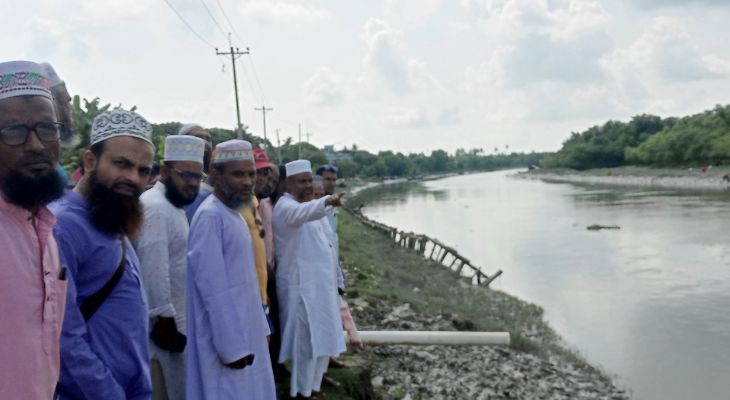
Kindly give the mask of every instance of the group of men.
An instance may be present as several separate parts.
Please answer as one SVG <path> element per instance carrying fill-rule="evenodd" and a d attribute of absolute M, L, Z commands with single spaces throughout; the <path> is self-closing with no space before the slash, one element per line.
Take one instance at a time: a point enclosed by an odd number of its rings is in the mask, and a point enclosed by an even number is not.
<path fill-rule="evenodd" d="M 335 207 L 341 206 L 342 193 L 335 194 L 336 167 L 320 167 L 323 191 L 315 199 L 311 164 L 305 160 L 294 160 L 281 169 L 269 161 L 265 152 L 240 139 L 213 144 L 209 133 L 198 124 L 183 125 L 176 135 L 166 136 L 159 180 L 148 189 L 155 152 L 150 123 L 136 112 L 117 109 L 102 113 L 92 122 L 89 145 L 79 160 L 84 174 L 72 190 L 66 190 L 58 165 L 61 142 L 72 140 L 69 91 L 50 66 L 24 61 L 0 62 L 0 244 L 4 255 L 0 260 L 0 354 L 0 398 L 45 399 L 276 399 L 274 372 L 289 363 L 291 398 L 317 398 L 329 360 L 346 350 L 343 326 L 348 308 L 341 308 L 344 283 L 339 262 Z M 356 332 L 345 324 L 351 341 L 357 343 Z"/>

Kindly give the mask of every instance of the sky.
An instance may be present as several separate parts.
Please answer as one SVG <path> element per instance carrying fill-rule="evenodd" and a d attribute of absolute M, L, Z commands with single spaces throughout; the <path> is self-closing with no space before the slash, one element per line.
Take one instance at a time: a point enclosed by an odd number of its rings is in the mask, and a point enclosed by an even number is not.
<path fill-rule="evenodd" d="M 231 59 L 215 53 L 229 51 L 229 36 L 234 46 L 251 52 L 236 59 L 242 122 L 255 134 L 263 137 L 262 104 L 274 109 L 266 113 L 267 137 L 276 144 L 276 129 L 282 142 L 288 137 L 298 140 L 299 123 L 313 145 L 357 146 L 370 151 L 391 150 L 405 153 L 480 148 L 486 151 L 555 151 L 573 133 L 610 120 L 627 120 L 635 114 L 650 113 L 667 117 L 692 114 L 730 102 L 730 0 L 308 0 L 0 0 L 5 19 L 0 26 L 0 61 L 22 59 L 51 63 L 67 84 L 69 91 L 84 98 L 100 97 L 103 102 L 131 106 L 153 123 L 179 121 L 232 129 L 237 125 Z"/>

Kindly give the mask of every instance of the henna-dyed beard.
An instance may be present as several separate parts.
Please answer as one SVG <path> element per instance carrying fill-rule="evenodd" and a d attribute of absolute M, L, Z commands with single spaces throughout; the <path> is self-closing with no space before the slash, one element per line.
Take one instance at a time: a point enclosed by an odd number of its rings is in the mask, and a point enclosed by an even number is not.
<path fill-rule="evenodd" d="M 142 205 L 139 199 L 140 191 L 136 188 L 133 196 L 124 195 L 114 191 L 116 184 L 109 187 L 98 181 L 96 171 L 92 171 L 89 178 L 89 182 L 91 189 L 91 193 L 89 198 L 91 219 L 93 224 L 102 231 L 114 234 L 126 234 L 130 239 L 134 239 L 140 232 L 143 222 L 144 214 Z"/>

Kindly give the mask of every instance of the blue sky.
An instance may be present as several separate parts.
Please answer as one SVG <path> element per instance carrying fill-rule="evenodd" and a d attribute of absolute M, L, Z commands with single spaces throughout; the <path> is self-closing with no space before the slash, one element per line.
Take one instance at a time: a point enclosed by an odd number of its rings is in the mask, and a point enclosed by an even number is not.
<path fill-rule="evenodd" d="M 71 93 L 116 104 L 133 105 L 152 122 L 181 121 L 233 128 L 235 117 L 230 59 L 215 55 L 214 47 L 227 48 L 226 32 L 231 32 L 236 47 L 250 47 L 251 54 L 238 60 L 242 118 L 254 133 L 262 135 L 261 104 L 275 109 L 267 115 L 268 136 L 296 137 L 298 122 L 311 134 L 312 144 L 356 145 L 372 151 L 391 149 L 404 152 L 429 152 L 434 149 L 510 147 L 515 150 L 555 150 L 570 133 L 610 119 L 626 119 L 635 114 L 685 115 L 730 102 L 730 27 L 730 2 L 715 0 L 354 0 L 350 1 L 208 0 L 168 0 L 203 39 L 194 36 L 163 0 L 0 0 L 6 18 L 1 27 L 0 60 L 26 59 L 51 62 L 66 81 Z M 224 32 L 214 22 L 204 7 L 208 8 Z"/>

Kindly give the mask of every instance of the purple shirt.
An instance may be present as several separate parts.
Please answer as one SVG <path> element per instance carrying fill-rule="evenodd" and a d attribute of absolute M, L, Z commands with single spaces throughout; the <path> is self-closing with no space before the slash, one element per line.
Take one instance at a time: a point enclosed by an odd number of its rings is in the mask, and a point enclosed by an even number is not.
<path fill-rule="evenodd" d="M 59 339 L 66 297 L 66 279 L 59 260 L 57 243 L 51 233 L 56 220 L 47 208 L 42 208 L 34 218 L 29 211 L 8 202 L 0 195 L 0 285 L 0 361 L 0 399 L 39 399 L 47 400 L 52 397 L 59 375 Z"/>
<path fill-rule="evenodd" d="M 61 357 L 62 371 L 57 393 L 61 399 L 149 399 L 151 395 L 147 321 L 147 306 L 143 296 L 137 255 L 126 237 L 126 250 L 125 269 L 117 285 L 92 317 L 85 322 L 78 307 L 91 295 L 95 293 L 109 281 L 117 269 L 122 255 L 121 242 L 117 236 L 100 231 L 91 222 L 88 202 L 76 192 L 68 191 L 64 197 L 50 207 L 58 219 L 55 231 L 63 259 L 69 270 L 69 285 L 64 323 L 61 339 Z"/>

